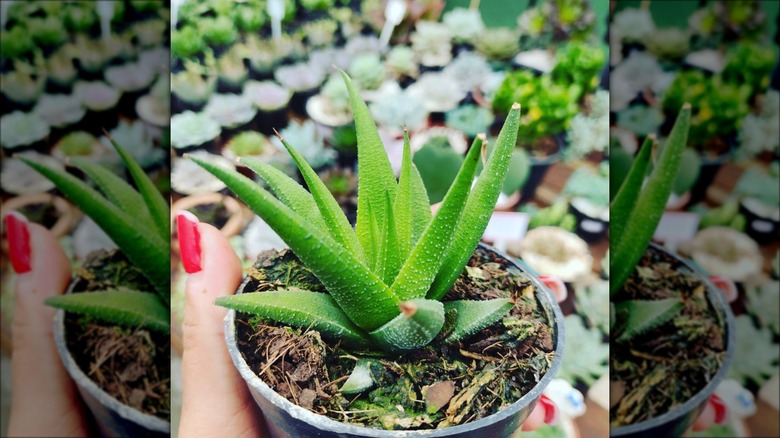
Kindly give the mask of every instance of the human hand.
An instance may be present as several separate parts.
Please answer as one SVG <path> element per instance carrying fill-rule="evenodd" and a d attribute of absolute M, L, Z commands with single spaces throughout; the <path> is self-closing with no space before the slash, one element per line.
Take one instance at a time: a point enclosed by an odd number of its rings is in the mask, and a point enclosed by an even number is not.
<path fill-rule="evenodd" d="M 88 436 L 88 429 L 81 408 L 76 388 L 59 358 L 53 336 L 53 320 L 56 310 L 44 304 L 44 299 L 50 296 L 62 294 L 70 282 L 71 268 L 67 258 L 53 235 L 43 226 L 30 222 L 20 213 L 12 211 L 5 216 L 6 233 L 12 267 L 17 275 L 14 291 L 15 299 L 12 331 L 13 347 L 11 359 L 12 385 L 11 407 L 8 432 L 8 436 Z"/>
<path fill-rule="evenodd" d="M 213 226 L 201 223 L 189 211 L 177 214 L 177 227 L 182 263 L 188 275 L 186 287 L 186 304 L 184 322 L 184 349 L 182 363 L 183 385 L 183 402 L 180 431 L 182 437 L 222 434 L 232 436 L 255 436 L 254 430 L 262 430 L 267 437 L 267 427 L 256 419 L 262 418 L 243 381 L 233 365 L 224 342 L 224 317 L 227 311 L 213 304 L 216 297 L 234 293 L 241 281 L 242 276 L 241 263 L 225 237 Z M 544 424 L 555 424 L 558 416 L 557 408 L 546 395 L 542 398 L 523 425 L 523 430 L 536 430 Z M 218 387 L 213 382 L 226 382 Z"/>
<path fill-rule="evenodd" d="M 240 261 L 227 240 L 214 226 L 201 223 L 190 213 L 185 211 L 177 214 L 177 228 L 182 263 L 188 275 L 186 285 L 186 302 L 183 331 L 182 380 L 183 399 L 181 421 L 179 432 L 181 437 L 204 436 L 223 436 L 246 437 L 269 436 L 258 410 L 243 380 L 231 361 L 224 339 L 224 320 L 226 309 L 213 305 L 217 297 L 234 293 L 242 280 L 242 269 Z"/>

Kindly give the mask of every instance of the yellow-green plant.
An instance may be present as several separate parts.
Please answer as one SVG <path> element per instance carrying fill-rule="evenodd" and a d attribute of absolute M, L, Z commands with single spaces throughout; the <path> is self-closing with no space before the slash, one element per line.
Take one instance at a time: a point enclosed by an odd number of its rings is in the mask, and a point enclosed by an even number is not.
<path fill-rule="evenodd" d="M 618 293 L 633 272 L 646 250 L 660 220 L 675 183 L 687 142 L 691 116 L 691 105 L 684 103 L 666 143 L 659 153 L 656 164 L 645 181 L 655 145 L 655 138 L 648 135 L 611 205 L 610 242 L 610 296 L 614 304 L 612 321 L 616 323 L 613 329 L 618 341 L 626 341 L 668 321 L 678 313 L 684 305 L 680 299 L 672 298 L 657 300 L 621 300 Z"/>
<path fill-rule="evenodd" d="M 111 140 L 112 144 L 120 155 L 135 183 L 137 190 L 110 170 L 84 158 L 72 158 L 69 162 L 81 170 L 93 181 L 100 191 L 95 190 L 83 181 L 66 172 L 24 158 L 20 159 L 55 184 L 58 189 L 73 202 L 103 230 L 117 245 L 131 263 L 140 270 L 154 288 L 154 291 L 111 290 L 76 293 L 50 297 L 45 302 L 50 306 L 131 328 L 140 327 L 152 330 L 166 332 L 170 331 L 169 211 L 168 204 L 142 169 L 123 148 Z"/>
<path fill-rule="evenodd" d="M 282 140 L 300 170 L 308 190 L 269 165 L 250 158 L 241 158 L 241 162 L 259 175 L 278 198 L 238 172 L 223 169 L 203 160 L 191 158 L 220 179 L 257 214 L 273 228 L 326 287 L 329 293 L 286 290 L 240 294 L 217 299 L 217 305 L 254 314 L 284 324 L 318 330 L 325 337 L 357 348 L 398 352 L 424 347 L 438 337 L 445 342 L 453 342 L 475 333 L 497 321 L 513 307 L 512 299 L 504 298 L 482 301 L 440 301 L 452 286 L 475 249 L 490 217 L 508 168 L 518 131 L 520 107 L 515 103 L 478 180 L 472 187 L 485 140 L 481 135 L 475 141 L 436 215 L 432 216 L 427 196 L 417 169 L 413 164 L 407 134 L 400 177 L 397 182 L 368 109 L 349 77 L 342 72 L 350 94 L 358 140 L 359 182 L 357 225 L 354 231 L 336 201 L 314 171 L 294 148 Z"/>

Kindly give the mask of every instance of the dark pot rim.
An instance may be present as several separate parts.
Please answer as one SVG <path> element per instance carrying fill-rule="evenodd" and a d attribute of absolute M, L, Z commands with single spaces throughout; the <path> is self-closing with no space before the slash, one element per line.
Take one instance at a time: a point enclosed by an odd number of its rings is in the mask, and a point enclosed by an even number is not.
<path fill-rule="evenodd" d="M 703 282 L 707 289 L 707 298 L 719 314 L 719 318 L 724 324 L 725 330 L 726 352 L 724 360 L 720 368 L 704 388 L 684 403 L 661 415 L 639 423 L 616 427 L 610 427 L 610 437 L 626 436 L 647 431 L 665 424 L 683 420 L 688 413 L 696 410 L 705 404 L 709 397 L 727 375 L 734 355 L 736 338 L 735 337 L 735 321 L 730 306 L 721 292 L 699 268 L 676 254 L 670 252 L 661 246 L 651 242 L 649 248 L 666 253 L 671 256 L 696 275 Z M 692 423 L 695 417 L 688 419 Z M 686 428 L 690 427 L 690 423 Z"/>
<path fill-rule="evenodd" d="M 62 363 L 80 391 L 85 391 L 100 404 L 127 421 L 134 423 L 153 432 L 169 434 L 171 429 L 171 423 L 155 416 L 144 413 L 130 406 L 124 404 L 104 391 L 82 371 L 68 349 L 65 337 L 65 311 L 58 308 L 54 320 L 54 338 L 57 350 Z M 77 281 L 73 279 L 66 290 L 66 294 L 72 293 Z"/>
<path fill-rule="evenodd" d="M 342 423 L 332 419 L 312 412 L 291 402 L 274 391 L 250 369 L 236 345 L 235 310 L 229 310 L 225 318 L 225 336 L 229 353 L 236 367 L 247 385 L 258 392 L 277 408 L 285 411 L 293 418 L 312 425 L 325 432 L 380 438 L 394 438 L 418 436 L 435 437 L 446 437 L 479 431 L 483 427 L 509 418 L 536 402 L 546 387 L 555 377 L 561 365 L 564 353 L 565 336 L 562 312 L 551 291 L 536 277 L 511 257 L 481 242 L 480 247 L 498 254 L 530 279 L 534 286 L 545 293 L 538 294 L 540 301 L 547 312 L 554 330 L 555 356 L 549 369 L 537 384 L 519 399 L 507 407 L 487 417 L 468 423 L 442 429 L 422 430 L 408 430 L 404 431 L 376 429 Z M 235 293 L 241 293 L 250 277 L 246 277 Z"/>

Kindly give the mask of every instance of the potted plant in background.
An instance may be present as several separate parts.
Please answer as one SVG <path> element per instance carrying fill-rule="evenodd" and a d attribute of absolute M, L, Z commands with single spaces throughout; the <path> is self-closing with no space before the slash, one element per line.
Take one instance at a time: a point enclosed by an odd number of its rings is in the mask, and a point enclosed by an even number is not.
<path fill-rule="evenodd" d="M 650 138 L 646 140 L 612 204 L 611 241 L 617 243 L 611 248 L 610 281 L 612 354 L 610 358 L 611 380 L 611 436 L 680 436 L 691 426 L 717 385 L 726 375 L 734 347 L 734 330 L 733 317 L 722 293 L 689 264 L 657 246 L 648 246 L 668 200 L 687 140 L 691 116 L 690 104 L 684 104 L 668 139 L 658 155 L 657 162 L 646 183 L 645 176 L 650 160 L 654 141 Z"/>
<path fill-rule="evenodd" d="M 287 127 L 288 119 L 286 112 L 287 105 L 292 95 L 291 91 L 273 81 L 249 81 L 245 84 L 244 91 L 244 95 L 250 99 L 258 109 L 256 119 L 254 123 L 259 131 L 266 135 L 271 135 L 274 128 L 281 129 Z"/>
<path fill-rule="evenodd" d="M 25 159 L 25 163 L 49 179 L 88 216 L 94 220 L 122 250 L 109 252 L 101 251 L 93 252 L 70 285 L 66 294 L 48 298 L 45 303 L 59 309 L 54 322 L 55 341 L 61 358 L 96 420 L 99 432 L 105 435 L 166 436 L 170 433 L 169 406 L 170 368 L 170 286 L 168 232 L 168 205 L 149 179 L 124 149 L 114 143 L 133 179 L 136 189 L 110 171 L 87 160 L 75 158 L 70 161 L 92 179 L 104 196 L 84 182 L 65 172 Z"/>
<path fill-rule="evenodd" d="M 477 433 L 509 437 L 519 426 L 558 367 L 563 340 L 558 309 L 538 282 L 497 255 L 486 258 L 501 266 L 491 276 L 510 268 L 510 283 L 524 285 L 477 301 L 467 301 L 473 292 L 450 288 L 459 277 L 492 269 L 478 261 L 491 252 L 485 247 L 477 249 L 477 264 L 463 272 L 488 221 L 513 149 L 519 120 L 519 104 L 510 113 L 507 124 L 473 189 L 472 185 L 483 142 L 480 138 L 472 148 L 457 179 L 434 218 L 412 162 L 410 147 L 406 141 L 401 179 L 397 184 L 365 104 L 346 75 L 360 140 L 359 209 L 356 234 L 318 176 L 286 141 L 282 141 L 303 174 L 311 193 L 256 160 L 241 160 L 267 182 L 280 201 L 245 177 L 195 160 L 226 183 L 289 244 L 304 266 L 289 251 L 264 253 L 259 258 L 260 277 L 248 277 L 239 294 L 218 299 L 218 304 L 232 309 L 225 323 L 229 352 L 273 430 L 299 436 L 390 436 L 396 434 L 335 421 L 309 411 L 330 405 L 343 412 L 361 412 L 347 420 L 389 429 L 400 428 L 443 427 L 425 432 L 433 436 L 465 436 Z M 341 388 L 326 383 L 329 398 L 320 400 L 312 386 L 294 396 L 274 383 L 276 378 L 260 372 L 279 392 L 275 392 L 255 374 L 261 362 L 253 359 L 254 346 L 246 348 L 247 336 L 256 330 L 253 340 L 271 333 L 285 333 L 310 345 L 315 355 L 336 358 L 341 347 L 351 354 L 336 361 Z M 492 362 L 472 357 L 463 341 L 493 343 L 485 329 L 494 326 L 512 342 L 538 344 L 532 350 L 539 370 L 517 375 L 503 367 L 516 368 L 517 360 Z M 504 402 L 489 409 L 486 417 L 463 425 L 481 388 L 497 384 L 515 387 Z M 448 355 L 456 375 L 470 375 L 456 382 L 444 375 L 424 377 L 441 365 L 440 355 Z M 278 290 L 255 293 L 266 281 L 297 279 Z M 276 269 L 295 269 L 293 276 L 278 277 Z M 268 320 L 295 328 L 281 330 Z M 492 354 L 490 349 L 479 348 L 482 354 Z M 271 364 L 271 374 L 282 371 Z M 377 416 L 369 415 L 375 408 L 380 410 Z"/>

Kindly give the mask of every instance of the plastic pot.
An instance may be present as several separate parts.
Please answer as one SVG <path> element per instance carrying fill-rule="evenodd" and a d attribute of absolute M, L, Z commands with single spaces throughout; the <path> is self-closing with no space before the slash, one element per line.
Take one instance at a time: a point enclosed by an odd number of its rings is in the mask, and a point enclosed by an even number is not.
<path fill-rule="evenodd" d="M 539 296 L 539 301 L 545 309 L 554 329 L 555 357 L 548 371 L 536 385 L 521 398 L 509 406 L 494 414 L 473 422 L 443 429 L 427 430 L 394 431 L 369 428 L 342 423 L 312 412 L 294 404 L 274 391 L 250 369 L 237 347 L 235 311 L 229 310 L 225 319 L 225 332 L 228 350 L 235 366 L 247 384 L 255 401 L 262 411 L 273 438 L 356 438 L 361 437 L 392 438 L 424 436 L 429 437 L 452 437 L 471 438 L 476 437 L 507 438 L 517 431 L 536 405 L 543 391 L 554 377 L 560 367 L 564 348 L 563 315 L 552 294 L 542 282 L 509 257 L 494 250 L 486 245 L 480 244 L 484 248 L 494 252 L 510 262 L 518 269 L 530 278 L 536 288 L 542 292 Z M 250 279 L 248 277 L 239 287 L 237 293 L 242 293 Z"/>
<path fill-rule="evenodd" d="M 704 284 L 707 290 L 707 297 L 725 328 L 725 357 L 721 367 L 704 388 L 686 402 L 663 414 L 639 423 L 623 426 L 610 428 L 610 437 L 635 438 L 680 437 L 691 427 L 706 405 L 709 398 L 728 373 L 730 364 L 733 358 L 735 349 L 735 323 L 733 313 L 723 294 L 711 281 L 708 276 L 686 260 L 670 252 L 655 244 L 650 244 L 649 250 L 663 251 L 670 255 L 699 276 L 700 281 Z"/>
<path fill-rule="evenodd" d="M 97 429 L 101 436 L 142 436 L 156 438 L 170 437 L 170 422 L 142 412 L 124 404 L 104 391 L 82 371 L 68 349 L 65 334 L 65 310 L 57 310 L 54 322 L 54 337 L 57 350 L 64 366 L 75 383 L 82 398 L 85 402 L 94 418 Z M 76 281 L 72 281 L 66 293 L 72 293 Z"/>

